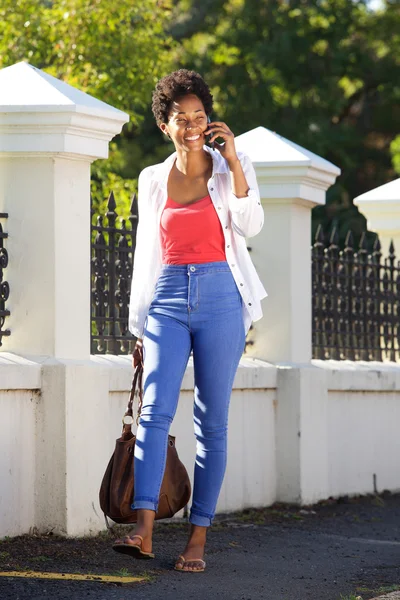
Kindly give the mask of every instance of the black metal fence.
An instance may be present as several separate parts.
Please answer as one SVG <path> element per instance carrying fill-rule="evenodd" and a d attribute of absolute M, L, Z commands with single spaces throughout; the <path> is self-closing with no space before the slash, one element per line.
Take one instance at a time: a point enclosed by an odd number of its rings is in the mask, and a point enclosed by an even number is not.
<path fill-rule="evenodd" d="M 6 303 L 9 297 L 10 290 L 8 282 L 3 278 L 6 276 L 4 272 L 8 265 L 8 254 L 7 250 L 4 246 L 4 240 L 8 238 L 8 234 L 4 230 L 0 221 L 0 347 L 4 336 L 9 336 L 10 332 L 5 326 L 6 317 L 10 316 L 10 311 L 6 309 Z M 8 219 L 8 214 L 6 213 L 0 213 L 0 219 Z"/>
<path fill-rule="evenodd" d="M 319 227 L 312 250 L 312 326 L 313 358 L 322 359 L 380 361 L 387 360 L 400 361 L 400 261 L 396 260 L 394 245 L 390 247 L 388 256 L 383 259 L 378 238 L 371 254 L 367 249 L 365 236 L 361 237 L 359 247 L 355 248 L 351 231 L 347 237 L 345 247 L 342 251 L 338 245 L 338 232 L 334 229 L 328 243 Z M 107 212 L 92 223 L 92 303 L 91 324 L 92 328 L 91 347 L 92 353 L 128 354 L 132 352 L 135 340 L 128 330 L 129 303 L 133 258 L 138 220 L 137 198 L 133 196 L 128 223 L 118 217 L 114 196 L 111 192 L 108 201 Z M 0 314 L 0 337 L 9 333 L 1 332 L 7 312 L 3 306 L 8 295 L 8 285 L 2 281 L 3 271 L 7 263 L 7 254 L 2 245 L 5 235 L 0 228 L 0 281 L 1 285 Z"/>
<path fill-rule="evenodd" d="M 129 224 L 125 220 L 118 217 L 114 195 L 112 192 L 108 198 L 107 211 L 104 217 L 98 216 L 95 223 L 92 211 L 91 281 L 92 279 L 91 308 L 91 353 L 96 354 L 127 354 L 132 352 L 135 340 L 128 330 L 128 322 L 130 289 L 138 219 L 137 197 L 133 197 L 130 209 Z"/>
<path fill-rule="evenodd" d="M 389 360 L 394 361 L 399 360 L 400 335 L 400 261 L 396 260 L 395 250 L 392 242 L 388 256 L 382 259 L 381 247 L 377 237 L 371 254 L 367 250 L 365 236 L 361 237 L 359 247 L 355 248 L 351 231 L 347 236 L 344 250 L 339 250 L 337 230 L 333 230 L 328 247 L 319 227 L 312 250 L 312 289 L 313 311 L 312 320 L 313 358 L 323 359 L 377 361 Z"/>

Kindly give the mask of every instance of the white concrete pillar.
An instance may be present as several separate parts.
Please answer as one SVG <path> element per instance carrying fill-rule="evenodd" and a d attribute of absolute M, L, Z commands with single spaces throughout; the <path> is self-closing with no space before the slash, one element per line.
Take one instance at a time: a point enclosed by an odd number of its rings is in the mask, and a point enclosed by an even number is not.
<path fill-rule="evenodd" d="M 97 503 L 98 491 L 107 456 L 105 450 L 99 463 L 97 437 L 103 440 L 110 423 L 105 412 L 109 388 L 108 375 L 99 369 L 94 378 L 90 355 L 90 165 L 95 159 L 108 157 L 108 143 L 129 119 L 128 115 L 58 80 L 26 63 L 19 63 L 0 71 L 0 211 L 9 213 L 7 222 L 9 262 L 6 275 L 11 288 L 7 307 L 12 312 L 6 323 L 12 334 L 3 340 L 2 350 L 30 357 L 32 361 L 41 365 L 41 394 L 35 410 L 35 488 L 34 525 L 39 530 L 72 535 L 87 534 L 104 527 Z"/>
<path fill-rule="evenodd" d="M 355 198 L 353 203 L 358 206 L 360 211 L 366 216 L 368 229 L 377 233 L 380 241 L 383 257 L 388 257 L 390 243 L 393 241 L 397 256 L 400 256 L 400 177 L 398 179 L 378 187 Z"/>
<path fill-rule="evenodd" d="M 129 119 L 128 115 L 58 80 L 25 62 L 0 70 L 0 212 L 8 212 L 7 230 L 9 234 L 7 244 L 10 260 L 6 276 L 10 286 L 10 296 L 7 305 L 11 313 L 6 325 L 11 331 L 10 337 L 4 338 L 2 350 L 25 355 L 42 355 L 64 359 L 82 359 L 90 356 L 90 163 L 97 158 L 107 158 L 109 142 Z"/>
<path fill-rule="evenodd" d="M 265 224 L 260 234 L 248 240 L 252 258 L 269 296 L 263 303 L 264 317 L 253 325 L 253 330 L 249 337 L 255 342 L 248 350 L 249 355 L 275 363 L 308 363 L 311 359 L 311 321 L 312 311 L 311 284 L 311 210 L 314 206 L 325 203 L 325 191 L 333 184 L 341 170 L 322 158 L 262 127 L 259 127 L 236 138 L 236 148 L 249 155 L 255 167 L 265 214 Z"/>
<path fill-rule="evenodd" d="M 328 405 L 327 373 L 322 369 L 310 366 L 297 367 L 279 367 L 277 375 L 276 432 L 277 501 L 301 504 L 312 504 L 329 496 Z"/>

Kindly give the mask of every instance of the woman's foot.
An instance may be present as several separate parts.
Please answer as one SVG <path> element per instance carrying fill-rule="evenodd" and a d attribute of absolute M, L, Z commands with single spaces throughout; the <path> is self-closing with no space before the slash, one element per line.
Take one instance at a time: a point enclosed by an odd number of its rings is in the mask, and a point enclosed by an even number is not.
<path fill-rule="evenodd" d="M 152 552 L 152 536 L 155 512 L 149 510 L 139 509 L 138 514 L 137 527 L 127 535 L 116 540 L 113 545 L 113 549 L 117 552 L 128 554 L 137 558 L 154 558 L 154 554 Z"/>
<path fill-rule="evenodd" d="M 205 527 L 196 526 L 192 525 L 189 539 L 183 554 L 179 556 L 175 564 L 175 570 L 186 572 L 204 572 L 206 564 L 203 559 L 205 550 L 207 528 Z"/>
<path fill-rule="evenodd" d="M 206 564 L 204 560 L 197 557 L 191 558 L 187 558 L 181 554 L 176 562 L 174 569 L 178 571 L 187 572 L 202 572 L 205 570 Z"/>
<path fill-rule="evenodd" d="M 140 535 L 137 530 L 123 537 L 116 540 L 112 546 L 113 550 L 120 553 L 127 554 L 135 558 L 142 559 L 150 559 L 154 558 L 154 554 L 152 552 L 152 540 L 151 535 Z"/>
<path fill-rule="evenodd" d="M 137 529 L 122 537 L 115 540 L 114 545 L 124 544 L 139 545 L 143 552 L 152 553 L 152 535 L 147 532 L 137 528 Z"/>

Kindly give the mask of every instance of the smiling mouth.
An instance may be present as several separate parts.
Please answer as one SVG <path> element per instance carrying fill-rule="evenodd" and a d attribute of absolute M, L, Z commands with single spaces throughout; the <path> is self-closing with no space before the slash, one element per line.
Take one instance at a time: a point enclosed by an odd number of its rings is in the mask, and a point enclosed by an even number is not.
<path fill-rule="evenodd" d="M 184 138 L 186 142 L 187 141 L 197 141 L 201 137 L 199 134 L 197 135 Z"/>

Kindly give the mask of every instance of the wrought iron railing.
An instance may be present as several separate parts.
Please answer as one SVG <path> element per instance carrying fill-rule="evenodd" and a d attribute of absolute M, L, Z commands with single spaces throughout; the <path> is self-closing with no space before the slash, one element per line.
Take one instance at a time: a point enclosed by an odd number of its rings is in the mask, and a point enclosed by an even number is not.
<path fill-rule="evenodd" d="M 391 243 L 388 256 L 383 259 L 378 237 L 375 242 L 372 252 L 368 252 L 365 235 L 361 237 L 359 247 L 355 248 L 352 232 L 348 234 L 344 249 L 340 250 L 338 243 L 338 233 L 335 228 L 327 244 L 320 226 L 312 250 L 312 328 L 313 358 L 323 359 L 379 361 L 388 360 L 400 360 L 400 262 L 396 258 L 394 247 Z M 132 352 L 135 340 L 128 330 L 129 302 L 133 259 L 138 221 L 137 198 L 133 196 L 128 223 L 118 217 L 114 196 L 112 192 L 109 196 L 106 215 L 97 217 L 96 223 L 92 223 L 92 279 L 91 348 L 93 353 L 127 354 Z M 10 313 L 4 308 L 9 292 L 7 283 L 3 281 L 3 269 L 7 266 L 8 257 L 3 245 L 4 234 L 0 225 L 0 343 L 2 335 L 9 335 L 9 331 L 3 331 L 4 319 Z"/>
<path fill-rule="evenodd" d="M 362 235 L 358 249 L 354 247 L 353 236 L 350 231 L 347 236 L 344 250 L 339 250 L 337 229 L 333 231 L 327 248 L 321 227 L 319 227 L 312 250 L 312 287 L 313 313 L 312 318 L 313 358 L 323 359 L 377 361 L 389 360 L 394 361 L 399 360 L 400 336 L 400 261 L 396 260 L 394 245 L 391 243 L 388 256 L 383 259 L 379 239 L 376 238 L 372 253 L 368 253 L 365 235 Z"/>
<path fill-rule="evenodd" d="M 1 222 L 0 223 L 0 346 L 2 345 L 3 337 L 10 335 L 10 330 L 4 328 L 6 319 L 10 314 L 10 311 L 6 309 L 6 303 L 9 297 L 10 289 L 8 282 L 4 278 L 5 274 L 4 272 L 8 265 L 8 254 L 7 250 L 4 246 L 4 240 L 8 238 L 8 234 L 3 229 Z M 8 214 L 6 213 L 0 213 L 0 219 L 8 219 Z"/>
<path fill-rule="evenodd" d="M 127 227 L 125 220 L 119 219 L 116 209 L 115 194 L 111 193 L 108 199 L 106 215 L 95 217 L 92 209 L 91 240 L 91 350 L 92 354 L 130 354 L 133 350 L 136 339 L 130 333 L 128 329 L 129 303 L 131 288 L 131 280 L 138 222 L 138 208 L 136 195 L 133 196 L 128 219 L 131 225 Z M 246 340 L 246 349 L 255 342 Z"/>
<path fill-rule="evenodd" d="M 124 219 L 119 219 L 116 209 L 114 194 L 111 193 L 108 200 L 107 209 L 105 216 L 97 216 L 96 223 L 92 222 L 91 269 L 92 290 L 91 303 L 91 353 L 127 354 L 132 352 L 136 340 L 130 333 L 128 329 L 128 322 L 130 289 L 138 219 L 137 197 L 133 196 L 128 219 L 129 227 Z"/>

